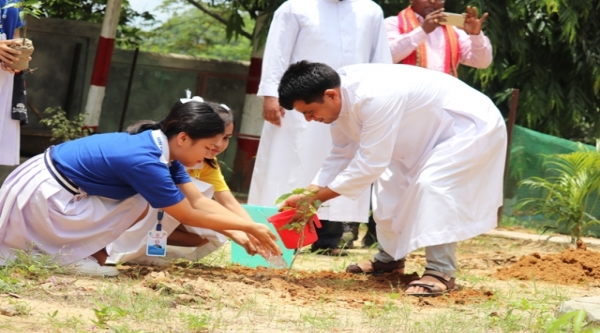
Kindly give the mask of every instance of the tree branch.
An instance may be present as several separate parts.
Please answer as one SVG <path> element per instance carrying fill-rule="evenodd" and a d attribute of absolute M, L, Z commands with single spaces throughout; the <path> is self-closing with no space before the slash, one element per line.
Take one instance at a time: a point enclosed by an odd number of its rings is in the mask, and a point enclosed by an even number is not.
<path fill-rule="evenodd" d="M 199 2 L 194 0 L 186 0 L 188 3 L 194 6 L 203 12 L 216 20 L 221 23 L 227 26 L 228 22 L 217 14 L 211 11 L 205 7 Z M 253 35 L 243 30 L 239 30 L 241 31 L 237 31 L 238 34 L 249 39 L 251 41 L 253 40 L 252 36 Z"/>

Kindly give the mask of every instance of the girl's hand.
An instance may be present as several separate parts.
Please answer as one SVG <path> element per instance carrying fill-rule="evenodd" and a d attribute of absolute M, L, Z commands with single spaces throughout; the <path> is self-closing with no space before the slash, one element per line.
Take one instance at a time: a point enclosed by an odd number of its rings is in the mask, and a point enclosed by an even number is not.
<path fill-rule="evenodd" d="M 259 223 L 255 223 L 254 228 L 250 232 L 251 236 L 254 236 L 258 242 L 258 246 L 264 250 L 265 252 L 269 252 L 273 255 L 281 255 L 282 251 L 276 243 L 277 237 L 271 231 L 268 226 Z"/>
<path fill-rule="evenodd" d="M 229 235 L 230 239 L 245 249 L 247 253 L 251 255 L 255 255 L 258 251 L 257 247 L 259 246 L 259 242 L 256 238 L 241 231 L 236 230 L 229 231 Z"/>

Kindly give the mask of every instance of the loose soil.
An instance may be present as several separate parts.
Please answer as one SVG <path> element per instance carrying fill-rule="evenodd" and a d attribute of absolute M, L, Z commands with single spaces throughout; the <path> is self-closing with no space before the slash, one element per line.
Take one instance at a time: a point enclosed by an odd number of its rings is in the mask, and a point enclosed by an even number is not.
<path fill-rule="evenodd" d="M 517 262 L 507 267 L 500 268 L 494 276 L 503 280 L 513 279 L 524 280 L 537 280 L 568 285 L 576 285 L 588 283 L 600 285 L 600 253 L 592 250 L 582 249 L 567 249 L 562 252 L 543 255 L 538 252 L 522 256 Z"/>
<path fill-rule="evenodd" d="M 142 266 L 119 266 L 120 274 L 118 278 L 93 278 L 62 276 L 52 276 L 45 280 L 33 283 L 17 297 L 19 304 L 27 304 L 31 309 L 27 315 L 6 315 L 1 311 L 14 305 L 15 295 L 0 294 L 0 332 L 66 332 L 95 331 L 97 327 L 89 324 L 97 318 L 92 310 L 111 305 L 126 309 L 130 315 L 114 320 L 114 325 L 126 325 L 140 332 L 290 332 L 366 332 L 370 330 L 363 326 L 371 308 L 377 310 L 377 316 L 390 307 L 395 314 L 409 306 L 412 321 L 426 320 L 430 314 L 477 314 L 488 306 L 490 300 L 504 302 L 506 289 L 521 297 L 533 291 L 530 281 L 536 281 L 536 289 L 546 281 L 548 290 L 555 290 L 555 284 L 569 285 L 565 294 L 568 298 L 597 293 L 600 283 L 600 254 L 596 249 L 580 250 L 571 249 L 569 244 L 560 244 L 543 241 L 518 240 L 483 235 L 460 243 L 458 247 L 458 290 L 437 298 L 406 297 L 403 292 L 409 282 L 415 280 L 424 269 L 425 255 L 423 250 L 412 252 L 407 258 L 406 274 L 357 275 L 345 273 L 343 268 L 352 263 L 371 259 L 377 249 L 351 249 L 349 257 L 333 257 L 311 254 L 299 254 L 289 281 L 285 281 L 287 270 L 260 267 L 255 269 L 229 264 L 229 246 L 225 247 L 211 258 L 197 263 L 177 261 L 166 267 Z M 188 314 L 201 318 L 205 314 L 209 316 L 212 330 L 191 330 L 183 319 Z M 153 314 L 157 309 L 138 310 L 143 299 L 162 300 L 167 298 L 167 303 L 155 307 L 171 314 L 171 319 L 157 322 L 164 313 Z M 339 330 L 315 325 L 329 322 L 346 325 Z M 497 309 L 483 316 L 500 316 Z M 371 332 L 387 331 L 370 325 Z M 161 325 L 160 331 L 154 328 L 157 323 Z M 149 319 L 138 320 L 143 314 Z"/>

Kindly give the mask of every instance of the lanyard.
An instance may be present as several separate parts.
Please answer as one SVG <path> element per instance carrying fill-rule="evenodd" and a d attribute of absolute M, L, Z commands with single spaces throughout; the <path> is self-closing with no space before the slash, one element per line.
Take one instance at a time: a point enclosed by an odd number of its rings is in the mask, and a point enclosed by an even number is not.
<path fill-rule="evenodd" d="M 162 221 L 164 215 L 164 211 L 161 209 L 159 209 L 157 215 L 157 222 L 156 231 L 161 231 L 162 229 L 161 221 Z"/>

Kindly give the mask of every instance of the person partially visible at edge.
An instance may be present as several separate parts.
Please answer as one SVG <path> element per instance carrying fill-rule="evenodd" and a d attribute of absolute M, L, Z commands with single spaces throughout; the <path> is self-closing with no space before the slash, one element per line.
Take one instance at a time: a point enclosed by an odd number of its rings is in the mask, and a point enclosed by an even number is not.
<path fill-rule="evenodd" d="M 292 107 L 307 120 L 330 124 L 334 147 L 308 189 L 316 189 L 316 194 L 307 198 L 324 202 L 341 195 L 355 198 L 374 182 L 373 212 L 377 227 L 379 250 L 372 261 L 349 265 L 346 270 L 351 273 L 393 272 L 404 273 L 405 255 L 424 246 L 427 260 L 425 272 L 419 280 L 411 282 L 405 292 L 409 295 L 428 296 L 440 295 L 454 288 L 455 284 L 457 242 L 476 236 L 497 226 L 497 209 L 502 205 L 502 187 L 507 135 L 503 117 L 489 98 L 452 76 L 414 66 L 403 65 L 363 64 L 343 67 L 337 72 L 325 64 L 302 61 L 289 67 L 283 76 L 278 90 L 280 103 L 287 108 Z M 282 205 L 295 207 L 301 197 L 297 195 L 288 198 Z"/>
<path fill-rule="evenodd" d="M 186 225 L 220 231 L 239 230 L 254 236 L 257 242 L 251 246 L 259 246 L 275 254 L 282 253 L 276 242 L 276 237 L 266 225 L 254 223 L 240 217 L 204 195 L 191 183 L 185 167 L 192 167 L 203 161 L 224 137 L 225 125 L 217 110 L 223 107 L 216 104 L 196 102 L 183 103 L 177 101 L 162 121 L 141 127 L 138 134 L 118 133 L 99 134 L 66 142 L 50 148 L 44 153 L 28 160 L 10 174 L 0 189 L 0 266 L 14 258 L 15 250 L 27 250 L 34 246 L 33 251 L 55 256 L 72 273 L 112 276 L 119 274 L 115 267 L 103 266 L 107 257 L 106 247 L 136 222 L 141 221 L 147 214 L 150 206 L 163 209 L 165 213 Z"/>
<path fill-rule="evenodd" d="M 457 69 L 460 64 L 476 68 L 486 68 L 491 64 L 493 57 L 493 51 L 491 43 L 482 30 L 482 25 L 488 16 L 486 12 L 479 19 L 477 8 L 468 6 L 464 15 L 464 27 L 461 29 L 451 25 L 442 25 L 445 16 L 444 12 L 444 0 L 411 0 L 411 5 L 397 15 L 385 19 L 388 41 L 392 54 L 393 62 L 418 66 L 458 76 Z"/>
<path fill-rule="evenodd" d="M 107 248 L 109 255 L 108 262 L 113 263 L 124 262 L 151 265 L 164 265 L 169 263 L 171 259 L 183 258 L 195 261 L 211 253 L 227 242 L 225 235 L 241 246 L 251 255 L 258 253 L 264 256 L 268 255 L 252 245 L 257 243 L 249 241 L 253 236 L 237 230 L 230 230 L 222 232 L 216 232 L 210 229 L 187 226 L 180 223 L 167 214 L 164 215 L 161 229 L 169 233 L 167 244 L 176 246 L 196 248 L 187 254 L 169 247 L 166 258 L 145 256 L 146 235 L 148 231 L 155 227 L 158 209 L 151 208 L 146 218 L 128 230 Z M 217 111 L 225 123 L 225 134 L 222 138 L 206 155 L 203 162 L 186 171 L 194 179 L 200 182 L 193 182 L 205 196 L 212 197 L 220 204 L 238 216 L 248 221 L 253 220 L 233 195 L 226 183 L 216 156 L 227 148 L 234 131 L 234 115 L 226 106 Z M 139 127 L 152 121 L 144 120 L 127 127 L 126 132 L 133 133 L 138 132 Z"/>
<path fill-rule="evenodd" d="M 331 149 L 331 139 L 328 126 L 314 123 L 307 123 L 295 112 L 288 112 L 279 105 L 277 87 L 284 72 L 290 64 L 300 60 L 306 60 L 323 62 L 334 68 L 357 63 L 391 63 L 391 55 L 386 39 L 382 9 L 370 0 L 341 1 L 337 0 L 290 0 L 283 3 L 276 11 L 268 34 L 263 61 L 261 79 L 257 95 L 264 97 L 263 114 L 265 120 L 257 153 L 248 198 L 249 205 L 272 206 L 281 195 L 308 184 Z M 363 195 L 355 200 L 339 198 L 322 207 L 318 213 L 323 228 L 317 229 L 318 239 L 311 247 L 312 252 L 336 256 L 349 254 L 338 247 L 345 228 L 341 222 L 367 222 L 369 209 L 369 191 L 365 190 Z"/>
<path fill-rule="evenodd" d="M 20 148 L 20 121 L 11 119 L 13 89 L 14 77 L 15 71 L 6 65 L 18 60 L 19 53 L 21 52 L 8 47 L 12 45 L 20 45 L 20 41 L 12 41 L 11 39 L 19 37 L 19 29 L 23 24 L 19 18 L 19 11 L 16 7 L 5 8 L 5 6 L 14 1 L 6 0 L 0 0 L 0 153 L 0 165 L 14 166 L 19 164 Z"/>

